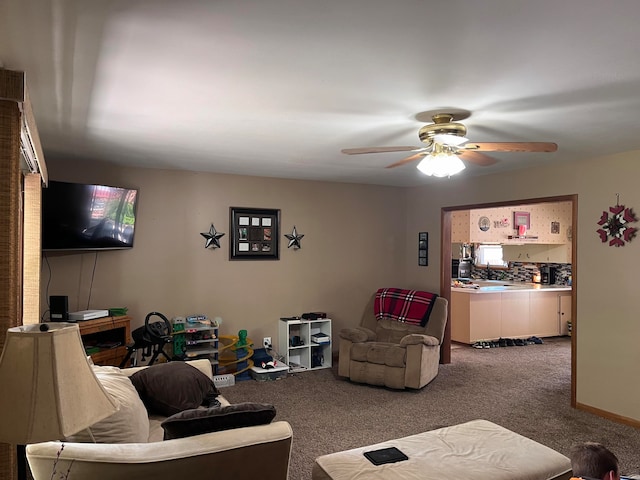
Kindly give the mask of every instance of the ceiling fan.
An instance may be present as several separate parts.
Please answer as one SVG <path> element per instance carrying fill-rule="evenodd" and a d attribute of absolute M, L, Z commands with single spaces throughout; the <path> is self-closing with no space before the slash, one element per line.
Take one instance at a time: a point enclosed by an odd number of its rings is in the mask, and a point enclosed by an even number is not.
<path fill-rule="evenodd" d="M 385 167 L 394 168 L 423 158 L 418 166 L 420 170 L 429 175 L 442 176 L 449 176 L 463 170 L 465 166 L 461 159 L 481 166 L 487 166 L 497 163 L 497 160 L 480 152 L 490 151 L 499 152 L 553 152 L 557 150 L 557 144 L 546 142 L 471 142 L 465 137 L 467 130 L 464 124 L 456 122 L 455 114 L 442 112 L 432 115 L 433 122 L 422 127 L 417 134 L 425 147 L 405 146 L 373 147 L 352 148 L 342 149 L 342 153 L 351 155 L 356 154 L 382 153 L 407 151 L 413 153 L 407 157 Z"/>

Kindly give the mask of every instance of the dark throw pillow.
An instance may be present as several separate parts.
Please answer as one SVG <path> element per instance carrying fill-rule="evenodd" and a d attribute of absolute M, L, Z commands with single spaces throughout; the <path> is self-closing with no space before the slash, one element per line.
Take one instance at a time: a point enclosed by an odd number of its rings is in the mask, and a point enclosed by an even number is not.
<path fill-rule="evenodd" d="M 272 421 L 276 414 L 275 406 L 268 404 L 246 402 L 220 407 L 187 410 L 176 414 L 163 421 L 161 425 L 164 430 L 164 440 L 182 438 L 207 433 L 243 427 L 268 424 Z"/>
<path fill-rule="evenodd" d="M 196 408 L 202 405 L 209 407 L 216 404 L 219 392 L 213 382 L 208 376 L 189 364 L 178 361 L 153 365 L 133 374 L 130 378 L 144 404 L 149 412 L 166 416 L 170 416 L 182 411 Z"/>

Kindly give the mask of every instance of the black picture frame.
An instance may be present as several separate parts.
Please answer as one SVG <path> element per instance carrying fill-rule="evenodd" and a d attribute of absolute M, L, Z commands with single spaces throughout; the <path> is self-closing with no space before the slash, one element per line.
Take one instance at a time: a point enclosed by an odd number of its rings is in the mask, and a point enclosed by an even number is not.
<path fill-rule="evenodd" d="M 280 214 L 280 209 L 274 209 L 239 207 L 230 207 L 230 234 L 231 238 L 229 260 L 279 260 Z"/>
<path fill-rule="evenodd" d="M 418 266 L 428 266 L 428 232 L 419 232 L 418 237 Z"/>

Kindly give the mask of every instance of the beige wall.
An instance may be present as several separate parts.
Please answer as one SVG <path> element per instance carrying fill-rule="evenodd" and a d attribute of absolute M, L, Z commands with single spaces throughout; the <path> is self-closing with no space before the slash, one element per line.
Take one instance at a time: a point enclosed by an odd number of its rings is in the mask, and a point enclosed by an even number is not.
<path fill-rule="evenodd" d="M 223 319 L 221 334 L 236 334 L 241 329 L 247 329 L 250 337 L 260 346 L 264 335 L 277 339 L 278 318 L 310 311 L 326 311 L 334 321 L 334 331 L 358 321 L 369 297 L 377 288 L 402 285 L 401 264 L 405 256 L 405 214 L 403 190 L 399 188 L 285 180 L 146 169 L 134 169 L 58 161 L 48 158 L 51 180 L 103 183 L 140 188 L 135 244 L 131 251 L 105 251 L 98 254 L 89 308 L 128 307 L 135 327 L 142 324 L 147 313 L 158 311 L 170 317 L 200 312 Z M 281 210 L 281 234 L 291 233 L 294 223 L 303 237 L 300 250 L 287 249 L 287 239 L 281 236 L 280 261 L 229 261 L 229 206 L 276 208 Z M 42 281 L 42 309 L 46 310 L 47 295 L 68 295 L 70 311 L 87 309 L 95 253 L 67 254 L 46 253 L 52 272 L 47 294 L 48 269 L 45 262 Z M 211 223 L 222 233 L 220 249 L 204 249 L 205 240 L 199 233 L 208 231 Z"/>
<path fill-rule="evenodd" d="M 544 168 L 506 175 L 480 176 L 468 181 L 459 178 L 446 180 L 434 187 L 421 187 L 408 189 L 407 283 L 421 281 L 432 283 L 438 280 L 439 270 L 429 269 L 426 273 L 413 266 L 411 259 L 415 251 L 413 236 L 428 225 L 431 237 L 440 238 L 440 209 L 444 207 L 572 194 L 578 194 L 577 268 L 573 271 L 577 297 L 577 318 L 574 323 L 577 345 L 577 403 L 640 422 L 640 404 L 636 400 L 640 394 L 640 350 L 637 345 L 640 335 L 637 271 L 640 267 L 640 237 L 620 249 L 602 244 L 596 232 L 600 215 L 616 202 L 616 194 L 620 193 L 620 203 L 640 211 L 640 190 L 637 186 L 640 175 L 639 152 L 630 152 L 580 163 L 579 171 L 572 165 Z"/>
<path fill-rule="evenodd" d="M 134 250 L 99 253 L 90 307 L 128 306 L 138 326 L 146 313 L 156 309 L 170 316 L 201 312 L 224 317 L 222 334 L 234 334 L 243 327 L 257 343 L 266 335 L 276 338 L 278 317 L 313 310 L 326 310 L 334 319 L 334 337 L 341 327 L 358 323 L 366 299 L 376 288 L 393 285 L 439 291 L 440 273 L 440 221 L 441 207 L 507 201 L 578 193 L 577 267 L 574 272 L 578 311 L 574 326 L 577 337 L 577 403 L 640 422 L 640 405 L 634 401 L 640 394 L 640 357 L 636 267 L 640 267 L 640 237 L 621 249 L 603 245 L 595 232 L 602 211 L 615 204 L 617 192 L 623 204 L 640 210 L 640 192 L 637 187 L 640 171 L 637 151 L 581 163 L 578 175 L 575 166 L 556 166 L 503 175 L 448 179 L 434 185 L 406 189 L 372 186 L 283 180 L 155 170 L 97 167 L 48 159 L 52 179 L 109 183 L 140 188 L 139 225 Z M 294 223 L 305 237 L 298 252 L 282 247 L 279 262 L 229 262 L 228 257 L 228 210 L 231 205 L 282 209 L 282 233 L 290 231 Z M 48 294 L 70 295 L 70 309 L 85 309 L 95 254 L 49 255 L 53 276 Z M 200 232 L 207 231 L 211 222 L 224 233 L 221 250 L 205 250 Z M 429 231 L 429 267 L 417 266 L 417 236 L 419 231 Z M 43 290 L 48 282 L 45 264 Z"/>

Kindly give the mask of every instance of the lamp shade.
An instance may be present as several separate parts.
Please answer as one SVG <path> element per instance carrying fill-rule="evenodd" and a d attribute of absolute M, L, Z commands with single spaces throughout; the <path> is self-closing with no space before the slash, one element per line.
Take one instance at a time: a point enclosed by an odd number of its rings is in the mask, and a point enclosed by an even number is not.
<path fill-rule="evenodd" d="M 444 152 L 440 152 L 438 153 L 426 155 L 422 161 L 416 167 L 423 173 L 427 175 L 439 177 L 448 177 L 462 171 L 465 167 L 464 163 L 455 155 Z"/>
<path fill-rule="evenodd" d="M 93 372 L 85 353 L 78 326 L 70 323 L 28 325 L 9 329 L 0 361 L 0 384 L 3 388 L 0 394 L 0 442 L 22 445 L 52 440 L 60 440 L 84 429 L 116 412 L 118 407 L 110 395 L 106 392 Z"/>

